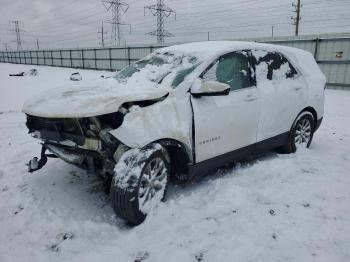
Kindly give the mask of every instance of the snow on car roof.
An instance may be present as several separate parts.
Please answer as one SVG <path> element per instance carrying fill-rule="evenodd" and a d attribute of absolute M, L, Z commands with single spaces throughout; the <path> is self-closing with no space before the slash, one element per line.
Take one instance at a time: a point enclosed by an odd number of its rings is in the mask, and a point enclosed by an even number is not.
<path fill-rule="evenodd" d="M 158 53 L 165 53 L 165 52 L 186 54 L 196 56 L 202 60 L 211 59 L 215 57 L 231 51 L 246 50 L 254 50 L 254 49 L 266 51 L 276 51 L 281 53 L 286 56 L 288 60 L 302 72 L 305 77 L 312 77 L 316 76 L 326 79 L 320 70 L 311 53 L 303 50 L 291 47 L 262 43 L 239 41 L 206 41 L 204 42 L 196 42 L 177 45 L 167 47 L 157 50 Z"/>
<path fill-rule="evenodd" d="M 177 45 L 167 47 L 159 49 L 157 52 L 162 53 L 168 52 L 177 53 L 191 54 L 202 57 L 211 57 L 226 52 L 248 49 L 262 49 L 268 51 L 280 51 L 284 53 L 284 51 L 295 53 L 306 53 L 306 51 L 294 48 L 276 45 L 270 44 L 252 42 L 236 41 L 207 41 L 205 42 L 196 42 Z"/>

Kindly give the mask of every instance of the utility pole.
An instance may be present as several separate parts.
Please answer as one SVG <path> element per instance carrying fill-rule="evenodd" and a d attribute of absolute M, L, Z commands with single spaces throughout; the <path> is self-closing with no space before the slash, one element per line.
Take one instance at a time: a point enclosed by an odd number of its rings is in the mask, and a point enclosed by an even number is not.
<path fill-rule="evenodd" d="M 121 17 L 122 13 L 126 13 L 129 7 L 130 6 L 126 3 L 119 0 L 103 0 L 102 2 L 108 12 L 109 11 L 111 10 L 112 14 L 112 19 L 105 22 L 112 24 L 112 30 L 111 35 L 112 43 L 115 47 L 116 45 L 120 46 L 122 37 L 122 33 L 121 26 L 125 25 L 129 25 L 130 26 L 130 30 L 131 32 L 131 28 L 130 24 L 122 23 Z"/>
<path fill-rule="evenodd" d="M 272 38 L 274 38 L 274 26 L 272 26 L 271 29 Z"/>
<path fill-rule="evenodd" d="M 36 40 L 37 51 L 38 50 L 40 50 L 39 41 L 38 37 Z"/>
<path fill-rule="evenodd" d="M 104 31 L 104 22 L 102 21 L 101 27 L 101 31 L 97 31 L 99 32 L 97 33 L 102 35 L 98 38 L 102 41 L 100 43 L 102 47 L 105 47 L 105 44 L 104 37 L 107 32 Z"/>
<path fill-rule="evenodd" d="M 23 31 L 20 28 L 20 24 L 22 24 L 22 22 L 17 20 L 13 20 L 15 21 L 10 21 L 10 24 L 14 24 L 15 25 L 15 29 L 13 30 L 9 30 L 16 33 L 16 38 L 15 42 L 17 43 L 17 50 L 19 51 L 23 50 L 22 46 L 22 42 L 20 34 Z"/>
<path fill-rule="evenodd" d="M 163 44 L 165 39 L 165 37 L 170 37 L 174 36 L 174 35 L 164 29 L 164 21 L 165 17 L 169 17 L 173 13 L 176 21 L 176 12 L 172 9 L 169 7 L 165 6 L 164 1 L 165 0 L 157 0 L 157 4 L 146 6 L 144 8 L 144 16 L 145 14 L 145 10 L 147 9 L 151 12 L 153 16 L 157 16 L 157 29 L 148 33 L 147 34 L 158 37 L 157 38 L 157 43 L 159 44 Z"/>
<path fill-rule="evenodd" d="M 292 3 L 292 8 L 293 6 L 295 10 L 292 11 L 296 13 L 296 16 L 291 17 L 292 21 L 293 21 L 293 25 L 295 25 L 295 36 L 298 36 L 299 34 L 299 25 L 301 18 L 301 9 L 302 5 L 301 4 L 301 0 L 297 0 L 297 4 Z"/>

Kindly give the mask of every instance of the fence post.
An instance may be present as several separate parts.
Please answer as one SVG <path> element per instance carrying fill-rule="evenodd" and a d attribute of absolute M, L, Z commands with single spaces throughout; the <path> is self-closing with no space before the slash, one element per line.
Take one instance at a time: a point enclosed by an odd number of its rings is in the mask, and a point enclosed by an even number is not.
<path fill-rule="evenodd" d="M 32 51 L 29 51 L 30 58 L 31 64 L 33 64 Z"/>
<path fill-rule="evenodd" d="M 85 50 L 81 49 L 81 53 L 82 63 L 82 67 L 84 70 L 85 66 L 84 55 L 84 51 Z"/>
<path fill-rule="evenodd" d="M 110 69 L 112 72 L 112 48 L 109 48 L 109 55 Z"/>
<path fill-rule="evenodd" d="M 318 38 L 317 38 L 316 37 L 315 42 L 314 57 L 316 61 L 317 63 L 318 61 L 319 46 L 320 39 Z"/>
<path fill-rule="evenodd" d="M 45 51 L 43 51 L 44 65 L 46 65 L 46 62 Z"/>
<path fill-rule="evenodd" d="M 37 63 L 35 64 L 39 65 L 39 51 L 36 51 L 36 52 Z"/>
<path fill-rule="evenodd" d="M 97 51 L 98 50 L 94 49 L 94 59 L 95 65 L 95 69 L 97 69 Z"/>
<path fill-rule="evenodd" d="M 51 63 L 52 67 L 54 65 L 53 58 L 53 51 L 52 50 L 50 51 L 51 57 L 51 61 L 52 65 Z"/>
<path fill-rule="evenodd" d="M 130 51 L 130 47 L 128 45 L 127 49 L 128 61 L 128 65 L 132 64 L 131 63 Z"/>
<path fill-rule="evenodd" d="M 72 57 L 72 50 L 69 50 L 70 58 L 70 67 L 73 68 Z"/>
<path fill-rule="evenodd" d="M 62 68 L 63 66 L 63 61 L 62 54 L 62 50 L 60 50 L 60 62 Z"/>

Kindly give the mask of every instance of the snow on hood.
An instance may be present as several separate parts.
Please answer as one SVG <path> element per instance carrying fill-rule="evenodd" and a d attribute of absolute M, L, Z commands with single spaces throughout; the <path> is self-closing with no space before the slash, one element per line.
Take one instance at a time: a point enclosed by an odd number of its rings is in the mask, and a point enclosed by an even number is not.
<path fill-rule="evenodd" d="M 149 100 L 160 98 L 170 93 L 172 90 L 171 88 L 161 87 L 157 84 L 149 81 L 138 81 L 141 79 L 131 79 L 124 83 L 112 78 L 107 79 L 101 79 L 89 82 L 83 82 L 45 91 L 40 95 L 29 100 L 24 105 L 22 111 L 27 114 L 41 117 L 60 118 L 72 118 L 89 117 L 112 113 L 118 111 L 121 105 L 126 102 Z"/>
<path fill-rule="evenodd" d="M 70 84 L 70 86 L 48 91 L 39 96 L 32 99 L 24 104 L 23 112 L 31 115 L 54 118 L 65 118 L 88 117 L 116 112 L 123 103 L 136 101 L 156 99 L 165 96 L 180 84 L 202 62 L 197 57 L 186 55 L 180 52 L 172 53 L 168 52 L 162 53 L 157 52 L 146 57 L 120 71 L 116 76 L 112 78 L 87 82 L 80 82 L 78 85 Z"/>

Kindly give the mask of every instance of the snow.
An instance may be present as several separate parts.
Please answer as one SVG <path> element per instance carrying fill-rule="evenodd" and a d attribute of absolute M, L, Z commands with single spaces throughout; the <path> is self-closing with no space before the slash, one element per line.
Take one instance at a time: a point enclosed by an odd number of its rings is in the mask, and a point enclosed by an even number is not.
<path fill-rule="evenodd" d="M 38 67 L 39 75 L 35 77 L 28 76 L 16 78 L 9 77 L 8 73 L 27 70 L 35 66 L 0 64 L 0 209 L 0 261 L 134 261 L 138 258 L 147 261 L 265 261 L 322 261 L 342 262 L 350 260 L 350 175 L 350 92 L 344 91 L 327 90 L 324 122 L 315 136 L 311 148 L 291 155 L 281 155 L 271 152 L 252 161 L 233 167 L 227 167 L 185 186 L 171 185 L 165 202 L 160 204 L 140 226 L 131 228 L 115 216 L 99 179 L 60 160 L 49 160 L 47 166 L 36 173 L 29 174 L 24 163 L 40 152 L 40 145 L 27 134 L 24 114 L 20 112 L 24 100 L 45 90 L 53 84 L 61 85 L 69 81 L 69 75 L 76 70 L 50 67 Z M 101 72 L 80 70 L 84 80 L 98 78 Z"/>
<path fill-rule="evenodd" d="M 184 81 L 185 77 L 195 69 L 199 62 L 197 58 L 190 56 L 167 54 L 152 54 L 145 58 L 135 63 L 124 69 L 113 77 L 105 79 L 100 77 L 89 81 L 79 81 L 79 83 L 70 83 L 63 86 L 57 86 L 51 90 L 46 90 L 39 95 L 29 100 L 24 104 L 23 111 L 28 114 L 41 117 L 62 118 L 89 117 L 117 112 L 122 104 L 129 102 L 157 99 L 169 94 L 177 85 Z M 78 78 L 77 74 L 72 74 L 71 81 L 73 76 Z"/>
<path fill-rule="evenodd" d="M 123 154 L 116 166 L 114 170 L 116 174 L 115 178 L 113 182 L 121 189 L 129 191 L 133 191 L 139 182 L 140 178 L 139 175 L 145 167 L 145 162 L 151 155 L 160 150 L 164 150 L 160 144 L 153 144 L 146 149 L 148 150 L 132 149 Z M 160 191 L 156 191 L 154 197 L 145 202 L 148 193 L 144 194 L 142 198 L 139 192 L 139 208 L 142 213 L 147 214 L 151 212 L 160 202 L 164 196 L 166 186 L 167 182 L 167 178 L 157 182 L 161 187 Z M 147 179 L 154 179 L 152 178 L 148 178 L 147 175 L 144 175 L 143 179 L 147 180 L 149 185 L 150 182 L 152 181 Z"/>

